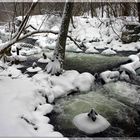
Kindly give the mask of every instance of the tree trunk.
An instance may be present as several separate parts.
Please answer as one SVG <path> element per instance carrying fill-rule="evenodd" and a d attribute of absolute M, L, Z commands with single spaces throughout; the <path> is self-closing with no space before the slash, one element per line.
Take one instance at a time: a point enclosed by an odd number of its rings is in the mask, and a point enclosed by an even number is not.
<path fill-rule="evenodd" d="M 122 11 L 123 15 L 124 16 L 129 16 L 130 14 L 130 4 L 128 3 L 123 3 L 123 13 Z"/>
<path fill-rule="evenodd" d="M 137 3 L 138 15 L 138 20 L 140 24 L 140 2 Z"/>
<path fill-rule="evenodd" d="M 68 31 L 70 20 L 70 19 L 72 15 L 72 11 L 74 3 L 73 2 L 69 2 L 69 1 L 65 3 L 65 6 L 63 14 L 61 26 L 59 34 L 57 41 L 55 50 L 54 51 L 54 60 L 57 59 L 58 59 L 61 65 L 61 68 L 63 68 L 63 65 L 65 57 L 65 50 L 66 42 Z"/>

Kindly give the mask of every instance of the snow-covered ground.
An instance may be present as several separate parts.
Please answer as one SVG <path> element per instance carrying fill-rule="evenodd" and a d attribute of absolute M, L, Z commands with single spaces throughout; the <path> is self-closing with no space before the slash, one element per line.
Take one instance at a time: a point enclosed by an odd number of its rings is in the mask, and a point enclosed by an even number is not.
<path fill-rule="evenodd" d="M 79 74 L 77 71 L 68 71 L 64 72 L 61 76 L 52 76 L 42 71 L 31 78 L 28 78 L 27 75 L 23 75 L 13 64 L 13 66 L 9 66 L 4 70 L 0 70 L 0 100 L 1 104 L 0 109 L 0 136 L 5 137 L 10 136 L 15 137 L 19 136 L 38 137 L 62 137 L 63 135 L 58 132 L 54 131 L 54 127 L 49 123 L 51 119 L 45 116 L 53 110 L 53 105 L 51 104 L 54 100 L 56 98 L 63 96 L 65 96 L 73 91 L 90 91 L 94 82 L 94 76 L 88 73 Z M 46 102 L 46 97 L 47 99 L 49 103 Z"/>

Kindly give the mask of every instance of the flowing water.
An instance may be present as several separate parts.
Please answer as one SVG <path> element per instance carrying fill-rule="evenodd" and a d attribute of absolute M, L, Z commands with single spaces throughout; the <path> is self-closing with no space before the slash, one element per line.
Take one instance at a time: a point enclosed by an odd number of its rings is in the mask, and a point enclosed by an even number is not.
<path fill-rule="evenodd" d="M 93 91 L 86 93 L 77 93 L 61 98 L 55 100 L 54 111 L 48 115 L 51 121 L 50 123 L 54 125 L 54 129 L 62 133 L 66 137 L 125 137 L 129 137 L 140 136 L 140 124 L 139 107 L 140 109 L 139 102 L 139 96 L 140 90 L 139 86 L 138 86 L 123 82 L 115 82 L 117 83 L 112 83 L 104 85 L 105 86 L 100 85 L 96 85 Z M 128 61 L 127 57 L 115 56 L 109 57 L 109 56 L 82 54 L 67 53 L 66 58 L 65 69 L 74 69 L 80 72 L 89 72 L 93 74 L 96 72 L 100 72 L 104 71 L 108 69 L 112 70 L 113 69 L 119 67 L 119 65 L 127 62 Z M 81 113 L 85 112 L 89 112 L 91 108 L 94 108 L 97 112 L 103 116 L 110 122 L 111 126 L 104 132 L 92 135 L 88 135 L 80 131 L 73 125 L 72 121 L 75 116 Z M 37 62 L 37 58 L 35 57 L 33 58 L 29 58 L 29 61 L 23 63 L 24 67 L 22 69 L 23 72 L 25 72 L 26 68 L 31 66 L 34 61 Z M 38 63 L 39 66 L 44 69 L 47 64 L 42 64 Z M 130 93 L 135 93 L 132 97 Z M 33 75 L 28 74 L 31 76 Z"/>
<path fill-rule="evenodd" d="M 49 115 L 51 119 L 51 122 L 54 126 L 56 130 L 61 132 L 64 136 L 69 137 L 125 137 L 123 136 L 128 137 L 140 136 L 140 117 L 137 109 L 131 106 L 135 104 L 136 103 L 131 102 L 130 105 L 126 104 L 125 103 L 127 99 L 132 99 L 131 97 L 127 96 L 122 96 L 122 100 L 116 100 L 119 98 L 116 98 L 117 97 L 121 98 L 120 97 L 117 90 L 119 90 L 119 92 L 119 93 L 124 91 L 121 85 L 123 85 L 123 87 L 128 89 L 127 94 L 129 94 L 133 91 L 137 92 L 139 95 L 139 91 L 136 86 L 132 86 L 124 82 L 118 82 L 113 84 L 118 84 L 118 89 L 111 90 L 113 92 L 109 94 L 109 90 L 113 87 L 110 87 L 110 85 L 106 85 L 109 87 L 97 87 L 92 91 L 88 93 L 85 93 L 72 95 L 59 99 L 56 100 L 54 108 L 54 112 L 50 113 Z M 109 128 L 105 131 L 104 132 L 92 135 L 88 135 L 80 131 L 73 125 L 72 121 L 75 116 L 81 113 L 88 112 L 89 112 L 91 108 L 94 108 L 97 112 L 103 116 L 110 122 L 111 126 L 110 128 Z M 114 95 L 115 93 L 116 95 L 114 99 Z M 121 88 L 119 89 L 119 85 Z"/>

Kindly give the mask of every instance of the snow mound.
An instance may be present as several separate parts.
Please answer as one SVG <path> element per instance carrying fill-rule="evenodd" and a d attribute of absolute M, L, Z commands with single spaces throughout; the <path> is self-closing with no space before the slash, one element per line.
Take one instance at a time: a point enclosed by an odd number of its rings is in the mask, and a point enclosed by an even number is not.
<path fill-rule="evenodd" d="M 78 90 L 82 92 L 90 91 L 92 88 L 94 83 L 95 77 L 91 74 L 86 72 L 84 73 L 83 73 L 76 77 L 74 81 L 74 86 L 75 84 L 76 88 L 80 89 Z"/>
<path fill-rule="evenodd" d="M 129 59 L 133 61 L 139 61 L 139 56 L 137 55 L 131 55 L 127 57 L 129 58 Z"/>
<path fill-rule="evenodd" d="M 120 75 L 119 71 L 111 71 L 107 70 L 107 71 L 101 73 L 100 76 L 103 80 L 105 83 L 113 82 L 118 80 Z"/>
<path fill-rule="evenodd" d="M 116 55 L 117 54 L 116 51 L 112 50 L 110 48 L 105 50 L 100 54 L 107 55 Z"/>
<path fill-rule="evenodd" d="M 53 111 L 53 106 L 50 104 L 46 104 L 39 106 L 37 109 L 37 111 L 42 113 L 42 115 L 45 115 L 51 113 L 52 109 Z"/>
<path fill-rule="evenodd" d="M 93 134 L 101 132 L 107 129 L 110 125 L 110 124 L 105 118 L 98 114 L 96 117 L 97 117 L 95 121 L 95 122 L 90 119 L 87 114 L 89 113 L 83 113 L 81 114 L 80 114 L 74 117 L 73 122 L 74 125 L 80 130 L 88 134 Z"/>
<path fill-rule="evenodd" d="M 8 76 L 12 78 L 15 78 L 22 75 L 20 70 L 18 70 L 14 65 L 9 67 L 8 67 L 4 70 L 0 72 L 0 76 Z"/>
<path fill-rule="evenodd" d="M 123 71 L 120 76 L 120 80 L 123 80 L 129 82 L 131 81 L 129 75 L 125 73 L 127 72 Z"/>
<path fill-rule="evenodd" d="M 41 58 L 37 61 L 40 63 L 46 63 L 50 62 L 50 59 L 49 58 L 45 59 L 43 58 Z"/>
<path fill-rule="evenodd" d="M 95 53 L 96 54 L 100 52 L 94 48 L 88 48 L 86 51 L 86 53 Z"/>
<path fill-rule="evenodd" d="M 35 73 L 40 71 L 43 70 L 39 67 L 34 67 L 36 68 L 30 67 L 26 69 L 28 70 L 27 71 L 31 73 Z"/>
<path fill-rule="evenodd" d="M 48 98 L 48 102 L 51 103 L 55 100 L 53 99 L 60 97 L 65 96 L 73 92 L 75 92 L 79 90 L 81 92 L 85 91 L 89 91 L 91 90 L 94 83 L 94 76 L 89 73 L 85 73 L 79 74 L 80 73 L 74 70 L 64 71 L 60 76 L 51 75 L 43 72 L 41 72 L 37 74 L 32 77 L 35 82 L 41 86 L 41 89 L 40 87 L 39 91 L 43 96 L 47 96 Z"/>
<path fill-rule="evenodd" d="M 129 74 L 136 75 L 136 71 L 135 70 L 139 68 L 140 68 L 140 61 L 136 61 L 123 65 L 120 66 L 120 71 L 125 71 L 129 73 Z"/>

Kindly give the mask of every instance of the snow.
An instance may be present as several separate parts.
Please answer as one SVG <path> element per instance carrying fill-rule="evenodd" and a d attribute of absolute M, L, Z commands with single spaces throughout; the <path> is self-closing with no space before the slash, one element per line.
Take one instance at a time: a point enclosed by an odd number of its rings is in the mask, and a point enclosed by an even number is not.
<path fill-rule="evenodd" d="M 31 67 L 27 68 L 27 72 L 39 72 L 31 78 L 27 78 L 27 76 L 22 74 L 20 70 L 17 69 L 18 66 L 9 66 L 0 61 L 0 107 L 0 136 L 3 137 L 7 136 L 18 137 L 64 137 L 58 132 L 54 131 L 54 126 L 50 124 L 50 118 L 44 115 L 51 113 L 53 109 L 52 103 L 58 98 L 65 96 L 73 92 L 89 92 L 94 86 L 94 82 L 95 78 L 92 74 L 85 72 L 80 74 L 80 73 L 74 70 L 65 71 L 61 71 L 60 64 L 58 60 L 53 60 L 41 58 L 37 62 L 44 63 L 48 63 L 44 73 L 40 67 Z M 115 21 L 111 23 L 116 32 L 115 34 L 110 25 L 108 26 L 104 25 L 110 22 L 110 20 L 106 18 L 101 19 L 105 24 L 101 24 L 100 20 L 96 17 L 92 18 L 88 17 L 86 18 L 80 17 L 74 17 L 74 23 L 76 27 L 75 29 L 70 26 L 70 30 L 69 35 L 77 41 L 77 43 L 83 42 L 86 47 L 86 53 L 101 53 L 97 50 L 103 50 L 101 54 L 106 55 L 115 55 L 119 51 L 138 51 L 140 48 L 140 41 L 127 44 L 122 44 L 117 35 L 121 36 L 121 30 L 125 23 L 123 19 L 115 19 Z M 21 42 L 12 45 L 12 56 L 8 57 L 11 62 L 17 60 L 21 61 L 25 61 L 28 55 L 32 55 L 41 53 L 47 49 L 54 49 L 56 44 L 57 35 L 49 33 L 48 34 L 44 33 L 31 36 L 37 40 L 35 45 L 31 48 L 25 47 L 21 47 Z M 136 69 L 140 68 L 140 54 L 135 55 L 130 55 L 128 58 L 133 61 L 120 67 L 121 74 L 117 71 L 106 71 L 101 73 L 100 76 L 106 83 L 110 83 L 116 81 L 120 78 L 121 80 L 130 81 L 130 77 L 127 73 L 131 74 L 136 75 Z M 73 122 L 78 129 L 86 133 L 90 134 L 102 132 L 110 126 L 109 122 L 104 118 L 100 115 L 97 115 L 97 120 L 94 122 L 87 117 L 87 113 L 83 113 L 78 115 L 74 118 Z M 50 16 L 49 20 L 45 20 L 44 24 L 42 25 L 40 29 L 50 29 L 54 31 L 59 31 L 60 23 L 60 18 L 54 16 Z M 135 93 L 134 95 L 129 93 L 134 93 L 134 91 L 130 92 L 130 90 L 125 89 L 127 91 L 118 93 L 125 98 L 129 100 L 129 102 L 137 103 L 139 99 L 139 95 Z M 30 17 L 29 23 L 38 29 L 42 23 L 42 20 L 48 16 L 46 15 L 38 15 Z M 0 28 L 1 40 L 0 39 L 1 46 L 0 50 L 5 47 L 7 43 L 3 43 L 9 38 L 10 34 L 5 32 L 4 28 Z M 73 42 L 67 39 L 66 46 L 66 50 L 76 52 L 82 52 Z M 118 88 L 116 83 L 116 88 L 124 89 L 125 85 L 120 83 L 118 84 Z M 16 50 L 18 47 L 20 50 L 20 54 L 16 56 Z M 53 75 L 57 72 L 62 72 L 62 74 L 58 76 Z M 48 73 L 52 71 L 52 75 Z M 45 102 L 48 98 L 48 103 Z M 30 29 L 31 31 L 34 29 Z"/>
<path fill-rule="evenodd" d="M 53 109 L 53 106 L 50 104 L 46 104 L 38 106 L 37 111 L 38 112 L 42 113 L 42 115 L 45 115 L 51 113 Z"/>
<path fill-rule="evenodd" d="M 87 115 L 89 113 L 84 113 L 80 114 L 74 117 L 73 122 L 74 125 L 80 130 L 88 134 L 93 134 L 101 132 L 107 129 L 110 125 L 110 124 L 105 118 L 98 114 L 98 115 L 95 116 L 97 117 L 95 121 L 95 122 L 90 119 Z"/>
<path fill-rule="evenodd" d="M 91 90 L 94 84 L 94 81 L 95 79 L 93 75 L 89 73 L 85 72 L 76 77 L 74 81 L 74 86 L 75 84 L 76 88 L 78 88 L 80 92 L 86 92 Z"/>
<path fill-rule="evenodd" d="M 72 71 L 64 71 L 61 76 L 50 75 L 46 73 L 42 72 L 39 73 L 33 76 L 33 80 L 41 86 L 42 88 L 39 89 L 39 91 L 43 96 L 47 96 L 48 98 L 49 103 L 52 103 L 56 98 L 60 97 L 65 96 L 74 91 L 78 91 L 83 92 L 90 91 L 94 85 L 94 76 L 89 73 L 84 73 L 80 74 L 76 71 L 74 70 L 70 70 Z"/>
<path fill-rule="evenodd" d="M 135 70 L 139 68 L 140 68 L 140 61 L 136 61 L 123 65 L 120 66 L 120 71 L 125 71 L 133 75 L 136 75 L 136 71 Z"/>
<path fill-rule="evenodd" d="M 86 51 L 86 53 L 93 53 L 98 54 L 100 52 L 94 48 L 88 48 Z"/>
<path fill-rule="evenodd" d="M 6 69 L 0 72 L 0 77 L 1 75 L 4 79 L 5 76 L 8 76 L 12 78 L 15 78 L 22 75 L 20 70 L 16 70 L 18 69 L 13 65 L 14 66 L 9 67 L 11 66 L 7 67 L 9 66 L 5 67 Z"/>
<path fill-rule="evenodd" d="M 139 61 L 140 58 L 136 55 L 131 55 L 127 57 L 129 58 L 129 59 L 133 61 Z"/>
<path fill-rule="evenodd" d="M 49 62 L 46 67 L 45 70 L 48 72 L 46 73 L 51 73 L 53 75 L 59 73 L 60 73 L 61 70 L 60 66 L 60 64 L 59 60 L 55 59 L 55 60 Z"/>
<path fill-rule="evenodd" d="M 49 33 L 48 36 L 48 38 L 55 40 L 57 39 L 58 35 L 56 35 Z M 59 32 L 59 27 L 57 26 L 55 26 L 50 29 L 55 32 Z"/>
<path fill-rule="evenodd" d="M 38 61 L 40 63 L 47 63 L 51 61 L 49 58 L 45 59 L 44 58 L 40 58 Z"/>
<path fill-rule="evenodd" d="M 100 75 L 100 76 L 103 80 L 105 83 L 113 82 L 118 80 L 120 75 L 119 71 L 110 71 L 109 70 L 102 72 Z"/>
<path fill-rule="evenodd" d="M 74 16 L 73 19 L 74 20 L 74 24 L 76 28 L 73 28 L 71 24 L 70 25 L 69 32 L 70 30 L 69 35 L 78 42 L 82 42 L 86 45 L 87 49 L 86 53 L 99 53 L 97 49 L 104 49 L 103 54 L 108 55 L 113 55 L 121 51 L 137 51 L 139 50 L 140 42 L 134 42 L 127 44 L 123 44 L 120 39 L 122 31 L 123 28 L 125 24 L 131 22 L 132 18 L 130 17 L 126 17 L 125 20 L 121 17 L 119 18 L 115 18 L 111 17 L 110 19 L 105 17 L 100 19 L 96 17 L 91 18 L 90 16 L 86 16 L 86 19 L 81 16 Z M 37 29 L 46 30 L 50 30 L 56 31 L 58 32 L 60 27 L 61 19 L 60 17 L 52 15 L 51 16 L 46 14 L 47 15 L 35 15 L 30 17 L 28 24 L 31 25 Z M 31 36 L 34 38 L 38 39 L 36 43 L 37 43 L 40 48 L 47 48 L 54 49 L 56 44 L 56 40 L 58 35 L 56 35 L 49 33 L 41 33 L 43 34 L 38 34 Z M 68 39 L 67 42 L 66 50 L 69 51 L 78 52 L 82 52 L 73 42 Z M 39 52 L 40 50 L 36 48 L 32 54 L 30 51 L 28 55 L 33 54 Z M 7 34 L 1 27 L 0 32 L 1 33 L 5 35 Z M 26 54 L 27 52 L 28 51 L 24 52 L 23 50 L 22 54 Z M 20 16 L 21 17 L 16 17 L 19 19 L 23 18 Z M 34 29 L 28 29 L 32 31 Z M 111 22 L 112 25 L 110 25 L 110 20 Z M 44 21 L 43 23 L 42 25 L 42 21 Z M 103 22 L 101 25 L 101 21 Z M 10 36 L 9 32 L 8 35 Z M 136 20 L 138 19 L 133 19 Z"/>
<path fill-rule="evenodd" d="M 107 55 L 113 55 L 118 54 L 113 50 L 111 50 L 110 48 L 105 50 L 100 54 Z"/>
<path fill-rule="evenodd" d="M 27 69 L 28 72 L 33 73 L 38 72 L 42 70 L 40 67 L 34 67 L 36 68 L 30 67 L 28 68 Z"/>
<path fill-rule="evenodd" d="M 127 72 L 123 71 L 120 75 L 120 80 L 123 80 L 129 82 L 131 81 L 129 75 L 125 73 Z"/>
<path fill-rule="evenodd" d="M 1 92 L 0 97 L 1 106 L 0 107 L 0 136 L 3 137 L 62 137 L 62 134 L 53 130 L 53 126 L 49 123 L 49 118 L 42 115 L 46 114 L 44 113 L 49 113 L 52 109 L 52 105 L 46 104 L 45 98 L 41 96 L 41 94 L 37 92 L 37 85 L 30 79 L 25 76 L 21 75 L 19 79 L 14 79 L 10 77 L 5 76 L 1 76 L 0 85 Z M 7 72 L 2 72 L 6 75 L 10 74 Z M 11 71 L 11 74 L 14 75 L 13 71 L 15 70 Z M 36 112 L 35 108 L 37 108 Z"/>

